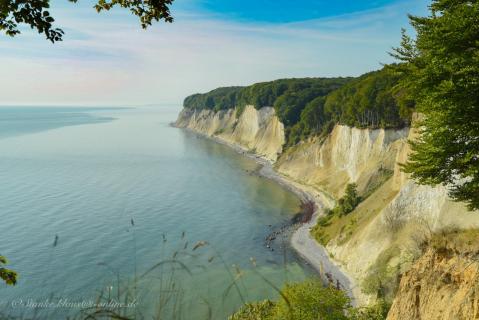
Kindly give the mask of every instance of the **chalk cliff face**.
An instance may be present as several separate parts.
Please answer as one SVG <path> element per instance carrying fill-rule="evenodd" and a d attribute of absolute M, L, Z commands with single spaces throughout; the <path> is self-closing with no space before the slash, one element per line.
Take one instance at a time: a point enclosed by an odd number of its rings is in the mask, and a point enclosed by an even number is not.
<path fill-rule="evenodd" d="M 401 171 L 399 164 L 405 162 L 410 151 L 407 140 L 414 137 L 414 131 L 407 128 L 399 130 L 369 129 L 360 129 L 337 125 L 325 139 L 315 138 L 300 144 L 284 153 L 276 163 L 276 167 L 279 172 L 301 183 L 312 186 L 337 199 L 342 196 L 348 183 L 356 183 L 360 194 L 370 195 L 357 209 L 359 225 L 348 237 L 339 236 L 330 240 L 327 249 L 360 283 L 380 254 L 395 245 L 400 248 L 400 257 L 394 261 L 403 265 L 417 245 L 416 241 L 411 239 L 419 237 L 418 233 L 433 232 L 447 226 L 455 226 L 461 228 L 479 227 L 479 214 L 468 212 L 464 206 L 448 199 L 446 188 L 440 187 L 420 186 L 409 179 L 408 175 Z"/>
<path fill-rule="evenodd" d="M 281 157 L 277 165 L 279 172 L 291 177 L 306 184 L 315 186 L 337 198 L 343 195 L 346 184 L 353 182 L 357 183 L 359 191 L 363 193 L 373 181 L 381 171 L 394 170 L 396 156 L 403 143 L 403 139 L 408 136 L 408 129 L 396 130 L 366 130 L 337 125 L 325 139 L 321 140 L 317 138 L 297 146 Z"/>
<path fill-rule="evenodd" d="M 271 161 L 275 161 L 281 153 L 285 140 L 284 131 L 284 127 L 277 117 L 273 108 L 265 107 L 258 110 L 251 106 L 246 106 L 241 115 L 237 116 L 237 109 L 228 109 L 230 110 L 216 112 L 209 110 L 203 110 L 199 111 L 188 109 L 183 109 L 176 122 L 176 126 L 190 129 L 194 131 L 211 137 L 215 137 L 228 143 L 236 145 L 253 152 Z"/>
<path fill-rule="evenodd" d="M 419 255 L 418 243 L 424 236 L 447 226 L 453 226 L 460 229 L 479 228 L 479 214 L 470 212 L 462 204 L 450 201 L 444 187 L 433 187 L 417 185 L 405 173 L 401 172 L 399 164 L 405 162 L 410 152 L 407 140 L 415 137 L 414 131 L 407 128 L 398 130 L 370 129 L 358 129 L 340 125 L 336 125 L 331 133 L 325 138 L 313 138 L 299 144 L 283 153 L 284 135 L 284 127 L 275 115 L 273 108 L 264 108 L 257 110 L 252 106 L 248 106 L 238 118 L 235 110 L 215 112 L 205 110 L 201 111 L 183 110 L 178 119 L 177 126 L 188 128 L 206 135 L 218 137 L 224 141 L 241 146 L 273 161 L 278 172 L 297 182 L 319 190 L 335 200 L 342 196 L 348 183 L 356 183 L 360 194 L 368 196 L 353 213 L 355 226 L 346 234 L 339 234 L 328 242 L 327 249 L 334 257 L 360 284 L 381 254 L 395 248 L 395 257 L 388 262 L 392 268 L 398 268 L 401 274 L 408 270 Z M 366 298 L 359 302 L 366 303 Z"/>
<path fill-rule="evenodd" d="M 277 162 L 278 171 L 299 182 L 316 187 L 336 199 L 342 195 L 347 184 L 352 182 L 357 183 L 360 194 L 369 194 L 368 198 L 355 210 L 353 220 L 356 225 L 349 234 L 340 234 L 328 242 L 327 249 L 360 284 L 383 252 L 397 248 L 397 256 L 389 262 L 391 268 L 398 268 L 400 272 L 407 270 L 419 253 L 418 242 L 425 236 L 443 228 L 453 226 L 462 229 L 479 227 L 479 214 L 468 211 L 464 205 L 452 201 L 448 198 L 446 189 L 440 186 L 436 187 L 418 185 L 400 170 L 399 163 L 406 162 L 410 150 L 407 141 L 415 136 L 413 130 L 380 130 L 360 129 L 337 125 L 329 136 L 322 140 L 313 139 L 287 151 Z M 367 302 L 369 298 L 361 297 L 363 303 Z M 376 186 L 370 193 L 371 186 Z"/>

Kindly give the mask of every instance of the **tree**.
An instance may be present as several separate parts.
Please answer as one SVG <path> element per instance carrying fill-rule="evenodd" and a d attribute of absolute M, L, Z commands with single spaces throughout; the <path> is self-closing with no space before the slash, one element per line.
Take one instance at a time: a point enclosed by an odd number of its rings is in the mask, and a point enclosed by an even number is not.
<path fill-rule="evenodd" d="M 347 185 L 344 197 L 342 198 L 343 214 L 347 214 L 353 211 L 359 204 L 362 200 L 357 191 L 357 186 L 355 183 L 351 183 Z"/>
<path fill-rule="evenodd" d="M 430 8 L 431 14 L 427 17 L 409 16 L 410 22 L 417 32 L 416 39 L 412 39 L 403 30 L 402 45 L 391 54 L 402 62 L 395 69 L 404 75 L 399 86 L 416 101 L 417 111 L 422 115 L 418 125 L 419 138 L 411 142 L 412 152 L 403 169 L 421 184 L 433 185 L 442 184 L 447 185 L 451 197 L 457 201 L 465 201 L 470 209 L 479 209 L 479 2 L 468 0 L 433 0 Z"/>
<path fill-rule="evenodd" d="M 18 25 L 23 23 L 29 25 L 32 29 L 36 29 L 40 34 L 44 34 L 48 40 L 52 42 L 61 41 L 64 34 L 63 30 L 52 26 L 55 20 L 50 14 L 48 10 L 50 7 L 50 0 L 0 0 L 0 29 L 10 36 L 14 36 L 20 33 Z M 164 20 L 166 23 L 174 21 L 170 14 L 169 7 L 175 0 L 99 0 L 94 6 L 97 12 L 107 11 L 117 6 L 122 8 L 129 9 L 131 13 L 139 17 L 141 26 L 145 29 L 155 21 Z M 78 0 L 67 0 L 76 4 Z"/>

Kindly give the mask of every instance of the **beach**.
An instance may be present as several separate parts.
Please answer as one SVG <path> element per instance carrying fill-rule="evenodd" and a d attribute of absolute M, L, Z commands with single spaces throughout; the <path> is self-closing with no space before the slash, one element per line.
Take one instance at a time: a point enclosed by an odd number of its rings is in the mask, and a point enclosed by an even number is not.
<path fill-rule="evenodd" d="M 340 263 L 336 261 L 328 254 L 327 250 L 314 239 L 310 233 L 311 228 L 315 226 L 319 217 L 323 214 L 325 208 L 333 207 L 336 201 L 324 192 L 322 192 L 310 186 L 299 183 L 288 177 L 277 172 L 274 168 L 272 161 L 266 158 L 254 153 L 236 144 L 231 143 L 215 136 L 209 136 L 187 128 L 182 128 L 198 135 L 229 147 L 233 149 L 237 152 L 256 161 L 262 167 L 257 173 L 263 177 L 274 181 L 286 189 L 294 193 L 303 201 L 314 201 L 316 210 L 312 218 L 309 222 L 302 224 L 293 231 L 290 240 L 291 247 L 325 280 L 330 282 L 334 285 L 339 287 L 347 293 L 351 300 L 351 304 L 356 307 L 362 299 L 362 294 L 359 286 L 354 279 L 341 267 Z"/>

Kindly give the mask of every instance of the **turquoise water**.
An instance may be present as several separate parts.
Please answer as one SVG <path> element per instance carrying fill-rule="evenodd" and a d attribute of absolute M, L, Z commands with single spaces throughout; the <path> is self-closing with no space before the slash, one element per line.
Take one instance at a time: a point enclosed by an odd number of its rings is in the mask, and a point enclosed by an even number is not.
<path fill-rule="evenodd" d="M 34 313 L 48 319 L 62 319 L 68 316 L 78 316 L 83 308 L 59 303 L 61 298 L 73 302 L 96 301 L 101 292 L 112 300 L 128 301 L 132 305 L 120 311 L 137 318 L 161 315 L 163 319 L 223 319 L 244 301 L 273 297 L 277 294 L 268 281 L 279 287 L 287 280 L 300 280 L 309 274 L 300 264 L 295 254 L 285 245 L 276 244 L 274 252 L 264 247 L 263 240 L 273 228 L 287 221 L 298 211 L 299 203 L 295 196 L 272 182 L 250 173 L 258 169 L 257 164 L 226 147 L 169 125 L 176 117 L 179 107 L 147 107 L 130 109 L 0 108 L 0 253 L 10 260 L 10 267 L 20 274 L 18 285 L 10 288 L 0 283 L 0 308 L 4 313 L 28 316 Z M 32 302 L 48 301 L 53 305 L 32 307 Z M 204 245 L 192 250 L 200 240 Z M 252 256 L 256 262 L 256 267 L 249 261 Z M 151 272 L 143 274 L 157 264 Z"/>

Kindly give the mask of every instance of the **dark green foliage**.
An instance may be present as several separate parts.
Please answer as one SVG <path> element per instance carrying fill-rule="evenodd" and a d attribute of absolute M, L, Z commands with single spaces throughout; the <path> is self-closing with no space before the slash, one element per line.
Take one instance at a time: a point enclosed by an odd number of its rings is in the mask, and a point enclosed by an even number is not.
<path fill-rule="evenodd" d="M 357 191 L 357 185 L 353 183 L 347 185 L 345 193 L 343 197 L 339 199 L 336 207 L 326 213 L 329 216 L 336 214 L 340 216 L 348 214 L 354 210 L 359 204 L 362 200 Z"/>
<path fill-rule="evenodd" d="M 348 82 L 352 78 L 307 78 L 303 79 L 282 79 L 269 82 L 259 83 L 246 87 L 239 87 L 219 88 L 205 94 L 197 94 L 187 97 L 184 102 L 184 108 L 201 109 L 211 109 L 216 111 L 238 107 L 240 114 L 245 105 L 252 105 L 259 109 L 263 107 L 274 107 L 279 118 L 285 126 L 288 145 L 293 145 L 303 138 L 319 131 L 322 127 L 323 122 L 319 118 L 323 114 L 317 110 L 322 108 L 322 104 L 326 95 Z M 303 110 L 307 111 L 303 116 Z M 294 125 L 301 122 L 299 126 Z"/>
<path fill-rule="evenodd" d="M 286 285 L 281 291 L 279 301 L 273 303 L 269 301 L 260 303 L 246 305 L 229 318 L 235 320 L 314 320 L 318 319 L 331 320 L 348 320 L 347 312 L 350 307 L 350 301 L 348 297 L 344 292 L 331 287 L 325 287 L 320 281 L 314 280 L 308 280 L 304 282 Z"/>
<path fill-rule="evenodd" d="M 24 23 L 28 25 L 32 28 L 45 35 L 47 39 L 53 42 L 61 41 L 64 33 L 61 29 L 53 27 L 54 18 L 50 14 L 48 10 L 50 7 L 50 0 L 0 0 L 0 30 L 3 30 L 7 35 L 12 36 L 19 34 L 18 24 Z M 169 7 L 175 0 L 158 0 L 154 1 L 134 0 L 100 0 L 93 6 L 98 12 L 107 11 L 117 6 L 128 9 L 133 14 L 139 17 L 142 28 L 147 28 L 154 21 L 163 20 L 167 22 L 174 21 L 170 14 Z M 77 2 L 77 0 L 67 0 L 71 2 Z"/>
<path fill-rule="evenodd" d="M 403 170 L 411 174 L 419 183 L 432 185 L 441 184 L 448 185 L 453 199 L 466 202 L 470 209 L 479 209 L 479 1 L 461 0 L 434 0 L 430 6 L 431 14 L 427 17 L 410 16 L 410 21 L 418 34 L 415 40 L 409 37 L 403 32 L 403 39 L 401 45 L 392 55 L 404 63 L 393 68 L 406 76 L 400 83 L 403 90 L 416 100 L 418 112 L 422 114 L 422 118 L 418 123 L 420 138 L 410 144 L 413 152 Z"/>
<path fill-rule="evenodd" d="M 330 287 L 325 287 L 320 281 L 310 280 L 301 283 L 288 285 L 282 290 L 282 294 L 280 299 L 275 306 L 274 315 L 272 319 L 283 320 L 287 320 L 291 319 L 298 320 L 314 320 L 318 319 L 331 320 L 335 320 L 348 319 L 346 312 L 350 306 L 350 301 L 348 297 L 343 291 Z"/>
<path fill-rule="evenodd" d="M 395 88 L 400 78 L 398 74 L 386 68 L 379 71 L 368 73 L 351 82 L 329 95 L 324 103 L 324 115 L 336 123 L 357 127 L 382 128 L 397 128 L 402 127 L 409 122 L 409 112 L 404 111 L 400 113 L 399 94 L 395 93 Z"/>
<path fill-rule="evenodd" d="M 351 307 L 349 298 L 344 291 L 339 290 L 333 287 L 325 287 L 320 281 L 314 280 L 306 280 L 304 282 L 286 285 L 281 291 L 279 300 L 276 302 L 266 301 L 257 303 L 247 304 L 229 318 L 231 320 L 341 320 L 385 320 L 390 305 L 381 300 L 376 304 L 368 307 L 356 308 Z"/>
<path fill-rule="evenodd" d="M 0 255 L 0 278 L 5 281 L 6 285 L 15 285 L 17 281 L 18 276 L 16 272 L 3 267 L 3 265 L 7 264 L 8 263 L 7 259 L 3 256 Z"/>
<path fill-rule="evenodd" d="M 289 81 L 291 81 L 287 90 L 274 101 L 274 107 L 280 120 L 284 123 L 286 127 L 290 127 L 300 121 L 301 115 L 307 104 L 313 100 L 320 97 L 324 97 L 350 80 L 346 78 L 333 78 L 329 79 L 325 78 L 320 78 L 316 79 L 294 79 Z"/>
<path fill-rule="evenodd" d="M 322 227 L 326 227 L 330 225 L 331 225 L 331 217 L 333 217 L 329 214 L 327 215 L 323 216 L 322 216 L 318 218 L 317 224 Z M 329 213 L 331 212 L 332 211 L 328 212 Z"/>
<path fill-rule="evenodd" d="M 270 83 L 273 88 L 277 89 L 272 91 L 279 96 L 273 96 L 274 100 L 273 104 L 268 106 L 274 106 L 276 113 L 281 121 L 285 126 L 287 145 L 291 146 L 306 138 L 311 134 L 319 132 L 323 127 L 324 121 L 320 121 L 322 116 L 321 110 L 322 102 L 328 94 L 339 88 L 352 79 L 348 78 L 318 78 L 316 79 L 302 79 L 280 80 Z M 248 101 L 248 104 L 253 104 L 258 108 L 269 105 L 257 105 L 253 103 L 256 99 L 243 99 L 244 102 Z M 268 83 L 261 85 L 268 86 Z M 271 98 L 269 102 L 273 101 Z"/>
<path fill-rule="evenodd" d="M 301 114 L 300 121 L 287 131 L 288 135 L 288 145 L 293 145 L 311 135 L 323 135 L 329 133 L 336 123 L 357 127 L 382 128 L 400 128 L 409 124 L 412 110 L 414 103 L 404 97 L 403 90 L 398 90 L 397 86 L 400 76 L 395 72 L 386 68 L 379 71 L 368 73 L 347 83 L 343 86 L 327 95 L 315 98 L 306 105 Z"/>
<path fill-rule="evenodd" d="M 357 308 L 351 310 L 350 315 L 350 320 L 383 320 L 387 318 L 387 315 L 391 306 L 391 304 L 387 302 L 383 299 L 379 299 L 375 304 L 369 306 Z"/>
<path fill-rule="evenodd" d="M 302 110 L 308 102 L 319 96 L 325 96 L 330 92 L 338 88 L 349 80 L 349 78 L 306 78 L 304 79 L 282 79 L 269 82 L 259 83 L 246 87 L 233 87 L 219 88 L 211 91 L 205 94 L 197 94 L 187 97 L 184 102 L 184 108 L 201 109 L 210 109 L 219 110 L 237 107 L 243 107 L 247 105 L 254 105 L 257 109 L 268 106 L 275 107 L 278 115 L 285 125 L 295 124 L 298 121 Z"/>
<path fill-rule="evenodd" d="M 243 306 L 236 312 L 231 316 L 230 315 L 229 320 L 259 320 L 272 319 L 272 315 L 275 304 L 268 300 L 264 300 L 266 301 L 252 303 L 248 303 Z"/>
<path fill-rule="evenodd" d="M 360 197 L 357 191 L 357 185 L 353 183 L 347 185 L 346 188 L 345 195 L 338 200 L 338 204 L 332 209 L 326 211 L 324 216 L 319 217 L 316 225 L 312 228 L 311 232 L 314 236 L 317 241 L 324 246 L 326 246 L 330 240 L 330 235 L 327 234 L 325 229 L 332 224 L 332 219 L 336 216 L 341 217 L 350 213 L 360 204 L 363 199 L 364 198 Z"/>
<path fill-rule="evenodd" d="M 244 87 L 225 87 L 213 90 L 206 94 L 195 94 L 187 97 L 184 101 L 184 107 L 192 109 L 211 109 L 216 111 L 228 109 L 236 107 L 238 103 L 238 95 Z"/>
<path fill-rule="evenodd" d="M 329 133 L 336 123 L 357 127 L 382 128 L 400 128 L 409 124 L 411 113 L 410 109 L 411 105 L 410 99 L 406 101 L 402 92 L 396 88 L 399 78 L 397 73 L 385 68 L 379 71 L 369 73 L 351 81 L 325 96 L 318 97 L 307 103 L 301 113 L 300 120 L 292 127 L 287 129 L 287 144 L 291 146 L 312 135 L 323 135 Z"/>
<path fill-rule="evenodd" d="M 287 132 L 288 139 L 287 144 L 290 146 L 294 145 L 312 135 L 329 133 L 333 129 L 334 123 L 324 112 L 324 104 L 326 100 L 326 96 L 321 96 L 314 99 L 307 104 L 303 110 L 300 117 L 300 121 L 290 128 Z"/>
<path fill-rule="evenodd" d="M 240 111 L 247 105 L 253 105 L 258 109 L 267 106 L 274 107 L 277 115 L 285 127 L 287 145 L 292 146 L 312 135 L 322 135 L 330 132 L 336 123 L 359 127 L 383 128 L 402 127 L 409 123 L 411 112 L 411 102 L 404 97 L 403 90 L 397 90 L 395 86 L 399 80 L 399 74 L 389 69 L 383 70 L 366 74 L 357 79 L 347 78 L 323 78 L 285 79 L 256 84 L 246 87 L 219 88 L 205 94 L 197 94 L 187 97 L 184 102 L 184 108 L 221 110 L 238 107 Z"/>

